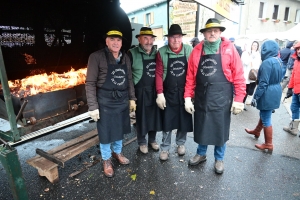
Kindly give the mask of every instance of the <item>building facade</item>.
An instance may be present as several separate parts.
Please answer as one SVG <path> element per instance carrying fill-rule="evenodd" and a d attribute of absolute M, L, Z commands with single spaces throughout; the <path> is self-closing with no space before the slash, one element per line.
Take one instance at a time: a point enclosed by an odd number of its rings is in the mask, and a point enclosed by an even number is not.
<path fill-rule="evenodd" d="M 264 32 L 266 33 L 271 32 L 280 32 L 285 31 L 297 25 L 300 21 L 300 0 L 245 0 L 244 5 L 240 6 L 241 12 L 239 34 L 241 35 L 256 34 Z"/>
<path fill-rule="evenodd" d="M 142 8 L 140 8 L 134 11 L 127 13 L 127 15 L 131 23 L 135 23 L 140 24 L 147 27 L 151 27 L 154 33 L 157 37 L 156 40 L 163 40 L 163 35 L 167 34 L 168 31 L 167 22 L 168 17 L 167 12 L 167 0 L 163 0 L 161 1 Z"/>

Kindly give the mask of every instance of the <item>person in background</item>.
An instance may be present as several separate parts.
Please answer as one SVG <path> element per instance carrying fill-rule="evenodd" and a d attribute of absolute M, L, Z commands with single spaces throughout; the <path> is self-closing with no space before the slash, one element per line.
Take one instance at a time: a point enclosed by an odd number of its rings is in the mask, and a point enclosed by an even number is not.
<path fill-rule="evenodd" d="M 250 70 L 254 69 L 258 70 L 261 63 L 261 59 L 259 51 L 259 44 L 257 41 L 253 41 L 250 47 L 250 48 L 243 52 L 241 59 L 243 64 L 244 70 L 244 75 L 246 82 L 246 95 L 244 98 L 243 103 L 245 104 L 247 98 L 253 97 L 252 96 L 253 94 L 256 86 L 256 82 L 252 80 L 249 79 L 249 74 Z M 247 110 L 245 106 L 243 110 Z"/>
<path fill-rule="evenodd" d="M 193 48 L 198 44 L 200 43 L 199 39 L 196 37 L 195 37 L 191 40 L 190 41 L 190 42 Z"/>
<path fill-rule="evenodd" d="M 280 57 L 282 61 L 282 81 L 286 73 L 287 68 L 287 64 L 289 59 L 291 55 L 291 47 L 292 47 L 294 42 L 288 42 L 286 46 L 286 48 L 284 48 L 281 50 L 280 51 Z"/>
<path fill-rule="evenodd" d="M 167 37 L 168 37 L 168 45 L 161 47 L 158 51 L 156 58 L 156 87 L 157 97 L 156 102 L 159 108 L 162 109 L 163 125 L 163 135 L 162 142 L 160 146 L 161 150 L 159 158 L 163 161 L 167 160 L 169 157 L 169 152 L 171 145 L 171 140 L 172 130 L 177 129 L 176 137 L 177 151 L 178 155 L 181 156 L 185 154 L 185 147 L 184 145 L 186 141 L 187 132 L 193 132 L 192 116 L 184 110 L 184 89 L 186 78 L 186 72 L 188 67 L 187 62 L 188 59 L 192 50 L 192 46 L 182 43 L 182 38 L 184 35 L 181 28 L 178 24 L 172 24 L 169 29 Z"/>
<path fill-rule="evenodd" d="M 206 154 L 208 145 L 214 145 L 214 151 L 215 163 L 214 167 L 217 174 L 222 174 L 224 170 L 224 159 L 226 143 L 229 139 L 231 112 L 236 115 L 242 112 L 244 107 L 243 100 L 246 94 L 245 90 L 246 88 L 242 63 L 238 53 L 235 47 L 228 39 L 221 37 L 221 34 L 226 28 L 220 24 L 219 20 L 212 18 L 206 22 L 205 27 L 199 30 L 203 34 L 205 39 L 193 49 L 189 59 L 187 76 L 186 80 L 184 96 L 185 100 L 185 108 L 187 112 L 194 115 L 194 141 L 199 144 L 195 156 L 189 160 L 189 165 L 196 165 L 202 162 L 206 161 Z M 233 98 L 233 89 L 236 95 Z M 191 102 L 194 98 L 194 104 Z"/>
<path fill-rule="evenodd" d="M 260 133 L 263 128 L 264 131 L 265 143 L 261 144 L 256 144 L 255 147 L 262 150 L 266 149 L 272 152 L 273 150 L 273 145 L 272 141 L 273 133 L 272 123 L 271 120 L 272 110 L 279 108 L 282 92 L 281 88 L 280 83 L 282 76 L 282 72 L 281 68 L 282 62 L 277 56 L 279 47 L 275 41 L 271 40 L 266 40 L 263 44 L 261 48 L 261 53 L 262 63 L 259 69 L 258 74 L 257 80 L 258 84 L 251 103 L 252 106 L 257 108 L 260 111 L 259 116 L 260 116 L 259 121 L 255 129 L 251 130 L 246 128 L 245 131 L 249 134 L 253 135 L 257 138 L 260 138 Z"/>
<path fill-rule="evenodd" d="M 291 47 L 291 55 L 288 60 L 287 64 L 287 68 L 286 73 L 282 82 L 282 90 L 284 90 L 289 83 L 290 77 L 292 73 L 293 68 L 295 59 L 294 60 L 294 56 L 293 56 L 295 52 L 295 46 L 298 42 L 299 41 L 295 41 L 293 44 L 293 47 Z"/>
<path fill-rule="evenodd" d="M 237 46 L 235 43 L 235 38 L 232 37 L 228 39 L 232 42 L 230 43 L 233 43 L 240 57 L 241 57 L 243 52 L 240 46 Z"/>
<path fill-rule="evenodd" d="M 300 42 L 299 42 L 294 46 L 295 50 L 295 51 L 292 57 L 295 61 L 294 60 L 294 65 L 292 73 L 288 87 L 288 90 L 286 94 L 286 98 L 288 98 L 292 96 L 292 102 L 290 108 L 292 112 L 292 119 L 288 127 L 284 127 L 283 130 L 295 136 L 298 134 L 298 128 L 300 120 L 299 119 L 300 99 Z"/>
<path fill-rule="evenodd" d="M 135 96 L 132 78 L 131 65 L 129 57 L 125 53 L 120 51 L 122 45 L 123 35 L 121 31 L 118 27 L 111 27 L 105 35 L 106 47 L 93 53 L 89 56 L 87 69 L 86 82 L 85 86 L 86 90 L 87 102 L 89 108 L 88 113 L 93 120 L 97 122 L 97 129 L 100 143 L 100 147 L 103 163 L 103 167 L 105 176 L 110 177 L 114 176 L 114 172 L 111 160 L 111 156 L 117 160 L 121 164 L 126 165 L 130 162 L 122 153 L 122 143 L 123 135 L 131 132 L 131 127 L 130 122 L 129 111 L 135 111 Z"/>
<path fill-rule="evenodd" d="M 156 64 L 155 60 L 157 51 L 153 45 L 156 36 L 153 33 L 152 29 L 147 27 L 142 27 L 140 30 L 140 34 L 136 35 L 136 37 L 139 41 L 139 45 L 134 48 L 129 50 L 128 55 L 131 61 L 132 65 L 133 81 L 135 89 L 135 93 L 137 100 L 136 118 L 137 138 L 138 143 L 140 151 L 144 154 L 148 154 L 148 146 L 152 148 L 155 152 L 159 150 L 159 146 L 156 142 L 156 131 L 162 131 L 161 112 L 155 102 L 156 97 L 155 84 L 155 74 Z M 148 133 L 148 143 L 145 137 Z"/>

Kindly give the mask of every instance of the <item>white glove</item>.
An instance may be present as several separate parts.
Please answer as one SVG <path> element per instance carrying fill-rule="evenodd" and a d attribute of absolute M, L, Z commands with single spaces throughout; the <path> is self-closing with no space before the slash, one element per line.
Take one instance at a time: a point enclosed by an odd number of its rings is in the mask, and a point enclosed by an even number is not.
<path fill-rule="evenodd" d="M 134 100 L 129 100 L 129 104 L 130 110 L 129 108 L 130 112 L 135 112 L 136 110 L 136 104 Z"/>
<path fill-rule="evenodd" d="M 161 93 L 157 95 L 156 102 L 157 104 L 160 109 L 164 110 L 164 109 L 166 106 L 166 101 L 163 93 Z"/>
<path fill-rule="evenodd" d="M 236 102 L 234 101 L 231 108 L 231 112 L 235 115 L 236 115 L 242 112 L 244 108 L 244 103 Z"/>
<path fill-rule="evenodd" d="M 88 112 L 89 116 L 95 121 L 99 121 L 97 120 L 101 118 L 100 117 L 99 109 L 95 109 L 97 110 L 89 111 Z"/>
<path fill-rule="evenodd" d="M 186 97 L 185 100 L 185 109 L 188 113 L 193 114 L 195 112 L 193 102 L 192 104 L 191 97 Z"/>

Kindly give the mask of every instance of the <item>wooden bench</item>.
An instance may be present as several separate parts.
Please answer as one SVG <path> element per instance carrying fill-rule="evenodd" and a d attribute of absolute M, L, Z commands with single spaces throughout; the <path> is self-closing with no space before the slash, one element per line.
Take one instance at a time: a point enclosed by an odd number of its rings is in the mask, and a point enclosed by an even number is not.
<path fill-rule="evenodd" d="M 59 146 L 48 151 L 47 152 L 47 153 L 52 155 L 59 159 L 63 162 L 65 162 L 70 159 L 81 153 L 91 147 L 97 144 L 99 144 L 99 140 L 97 132 L 97 130 L 93 130 L 93 131 L 87 133 L 81 136 L 71 140 Z M 45 176 L 51 183 L 55 183 L 59 181 L 58 166 L 59 165 L 45 158 L 38 155 L 26 161 L 29 165 L 30 165 L 37 169 L 40 176 Z"/>

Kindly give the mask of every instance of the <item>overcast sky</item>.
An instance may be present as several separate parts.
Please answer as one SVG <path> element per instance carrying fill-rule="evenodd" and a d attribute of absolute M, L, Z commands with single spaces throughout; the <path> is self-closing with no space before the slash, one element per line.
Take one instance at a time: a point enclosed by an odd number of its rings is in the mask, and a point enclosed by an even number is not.
<path fill-rule="evenodd" d="M 120 5 L 121 7 L 125 12 L 126 13 L 133 11 L 146 6 L 149 5 L 154 4 L 154 3 L 162 1 L 163 0 L 120 0 L 121 5 Z"/>

